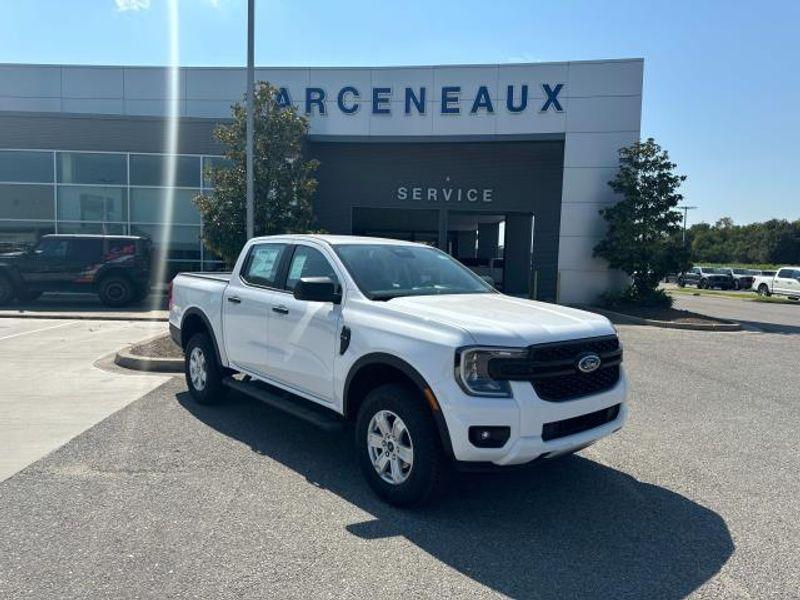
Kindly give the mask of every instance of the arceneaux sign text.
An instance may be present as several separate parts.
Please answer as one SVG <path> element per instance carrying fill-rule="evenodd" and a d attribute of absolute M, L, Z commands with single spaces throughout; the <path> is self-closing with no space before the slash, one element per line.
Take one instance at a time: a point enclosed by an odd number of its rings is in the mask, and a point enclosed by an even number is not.
<path fill-rule="evenodd" d="M 327 105 L 335 103 L 338 110 L 345 114 L 356 114 L 364 101 L 371 101 L 371 113 L 377 115 L 392 115 L 393 100 L 402 106 L 404 115 L 418 114 L 424 115 L 433 101 L 437 101 L 439 105 L 438 110 L 443 114 L 457 115 L 462 113 L 461 99 L 463 91 L 461 86 L 444 86 L 437 90 L 429 90 L 426 86 L 395 89 L 391 87 L 374 87 L 369 91 L 364 93 L 355 86 L 347 85 L 340 88 L 330 97 L 325 89 L 318 87 L 306 87 L 304 91 L 304 103 L 305 113 L 309 115 L 315 114 L 326 115 Z M 463 108 L 464 113 L 475 114 L 479 113 L 494 114 L 496 110 L 503 109 L 510 113 L 520 113 L 529 109 L 529 86 L 526 84 L 506 86 L 504 98 L 496 100 L 498 107 L 491 96 L 488 87 L 484 85 L 478 87 L 473 98 L 466 102 Z M 553 84 L 542 83 L 541 87 L 544 93 L 544 99 L 536 98 L 535 107 L 540 112 L 562 112 L 563 108 L 559 98 L 565 84 L 560 83 Z M 293 100 L 287 87 L 279 87 L 276 102 L 281 106 L 287 107 L 292 105 Z"/>

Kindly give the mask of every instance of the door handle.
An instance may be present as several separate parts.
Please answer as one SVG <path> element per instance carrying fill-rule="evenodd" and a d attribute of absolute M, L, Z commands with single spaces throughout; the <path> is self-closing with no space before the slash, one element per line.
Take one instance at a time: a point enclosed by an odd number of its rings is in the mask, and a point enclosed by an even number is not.
<path fill-rule="evenodd" d="M 284 315 L 289 313 L 289 309 L 285 306 L 284 305 L 280 305 L 278 306 L 274 306 L 272 307 L 272 311 L 280 314 L 284 314 Z"/>
<path fill-rule="evenodd" d="M 227 301 L 235 304 L 239 304 L 242 302 L 240 298 L 235 296 L 229 296 L 227 299 Z"/>

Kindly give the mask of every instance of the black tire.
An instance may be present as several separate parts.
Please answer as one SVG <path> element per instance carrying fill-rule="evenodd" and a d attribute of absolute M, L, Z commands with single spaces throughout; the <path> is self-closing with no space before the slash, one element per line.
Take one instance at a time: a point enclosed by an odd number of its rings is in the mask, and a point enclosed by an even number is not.
<path fill-rule="evenodd" d="M 103 278 L 98 285 L 98 295 L 100 299 L 106 306 L 115 308 L 124 306 L 132 302 L 135 297 L 135 288 L 129 279 L 120 275 L 110 275 Z"/>
<path fill-rule="evenodd" d="M 442 448 L 442 443 L 430 411 L 424 403 L 420 393 L 406 385 L 395 383 L 388 383 L 373 389 L 364 400 L 359 410 L 355 429 L 357 454 L 363 475 L 374 492 L 387 503 L 396 506 L 417 506 L 432 502 L 446 490 L 451 472 L 451 466 Z M 404 424 L 413 449 L 413 461 L 407 472 L 406 479 L 400 483 L 392 483 L 385 480 L 373 465 L 368 440 L 371 420 L 382 411 L 389 411 L 401 419 Z"/>
<path fill-rule="evenodd" d="M 686 284 L 684 279 L 680 277 L 677 280 L 677 284 L 679 288 L 684 288 Z"/>
<path fill-rule="evenodd" d="M 709 285 L 709 282 L 705 279 L 701 279 L 698 283 L 698 289 L 708 289 Z"/>
<path fill-rule="evenodd" d="M 184 351 L 185 357 L 185 379 L 190 393 L 197 403 L 203 405 L 210 405 L 219 403 L 224 397 L 226 388 L 222 384 L 223 372 L 218 363 L 212 342 L 207 333 L 197 333 L 191 337 Z M 205 371 L 204 385 L 200 385 L 197 377 L 192 375 L 192 359 L 194 355 L 199 361 L 201 356 Z"/>
<path fill-rule="evenodd" d="M 738 280 L 734 280 L 733 287 L 733 289 L 738 291 L 739 290 L 741 289 L 741 285 L 739 281 Z"/>
<path fill-rule="evenodd" d="M 0 275 L 0 306 L 4 305 L 12 301 L 15 295 L 15 291 L 13 286 L 10 280 L 4 275 Z"/>
<path fill-rule="evenodd" d="M 767 285 L 763 283 L 759 285 L 758 290 L 758 294 L 763 297 L 769 297 L 771 294 Z"/>
<path fill-rule="evenodd" d="M 17 296 L 18 300 L 25 302 L 32 302 L 36 300 L 41 296 L 43 292 L 39 291 L 34 291 L 26 290 L 17 292 Z"/>

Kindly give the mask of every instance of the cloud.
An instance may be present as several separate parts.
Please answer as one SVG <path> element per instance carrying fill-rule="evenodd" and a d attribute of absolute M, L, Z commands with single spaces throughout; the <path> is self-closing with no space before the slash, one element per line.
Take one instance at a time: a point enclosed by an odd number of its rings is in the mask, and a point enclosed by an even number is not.
<path fill-rule="evenodd" d="M 150 8 L 151 0 L 115 0 L 116 7 L 118 12 L 135 11 L 146 10 Z"/>

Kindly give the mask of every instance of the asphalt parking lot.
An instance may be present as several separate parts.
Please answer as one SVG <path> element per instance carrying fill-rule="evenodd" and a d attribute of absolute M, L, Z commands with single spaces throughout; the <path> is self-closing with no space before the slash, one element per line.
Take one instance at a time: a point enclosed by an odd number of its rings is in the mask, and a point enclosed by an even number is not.
<path fill-rule="evenodd" d="M 675 298 L 674 307 L 724 319 L 735 320 L 750 328 L 773 333 L 800 334 L 800 302 L 785 304 L 752 301 L 733 298 L 676 294 Z"/>
<path fill-rule="evenodd" d="M 232 396 L 224 407 L 200 407 L 191 402 L 182 381 L 176 378 L 118 412 L 52 454 L 0 484 L 0 598 L 160 597 L 232 598 L 506 596 L 521 598 L 685 598 L 796 597 L 800 584 L 800 470 L 797 441 L 798 406 L 797 335 L 690 332 L 621 326 L 631 384 L 632 417 L 624 431 L 573 457 L 506 474 L 461 476 L 444 502 L 420 512 L 390 509 L 372 496 L 355 468 L 349 436 L 327 434 L 243 397 Z"/>

